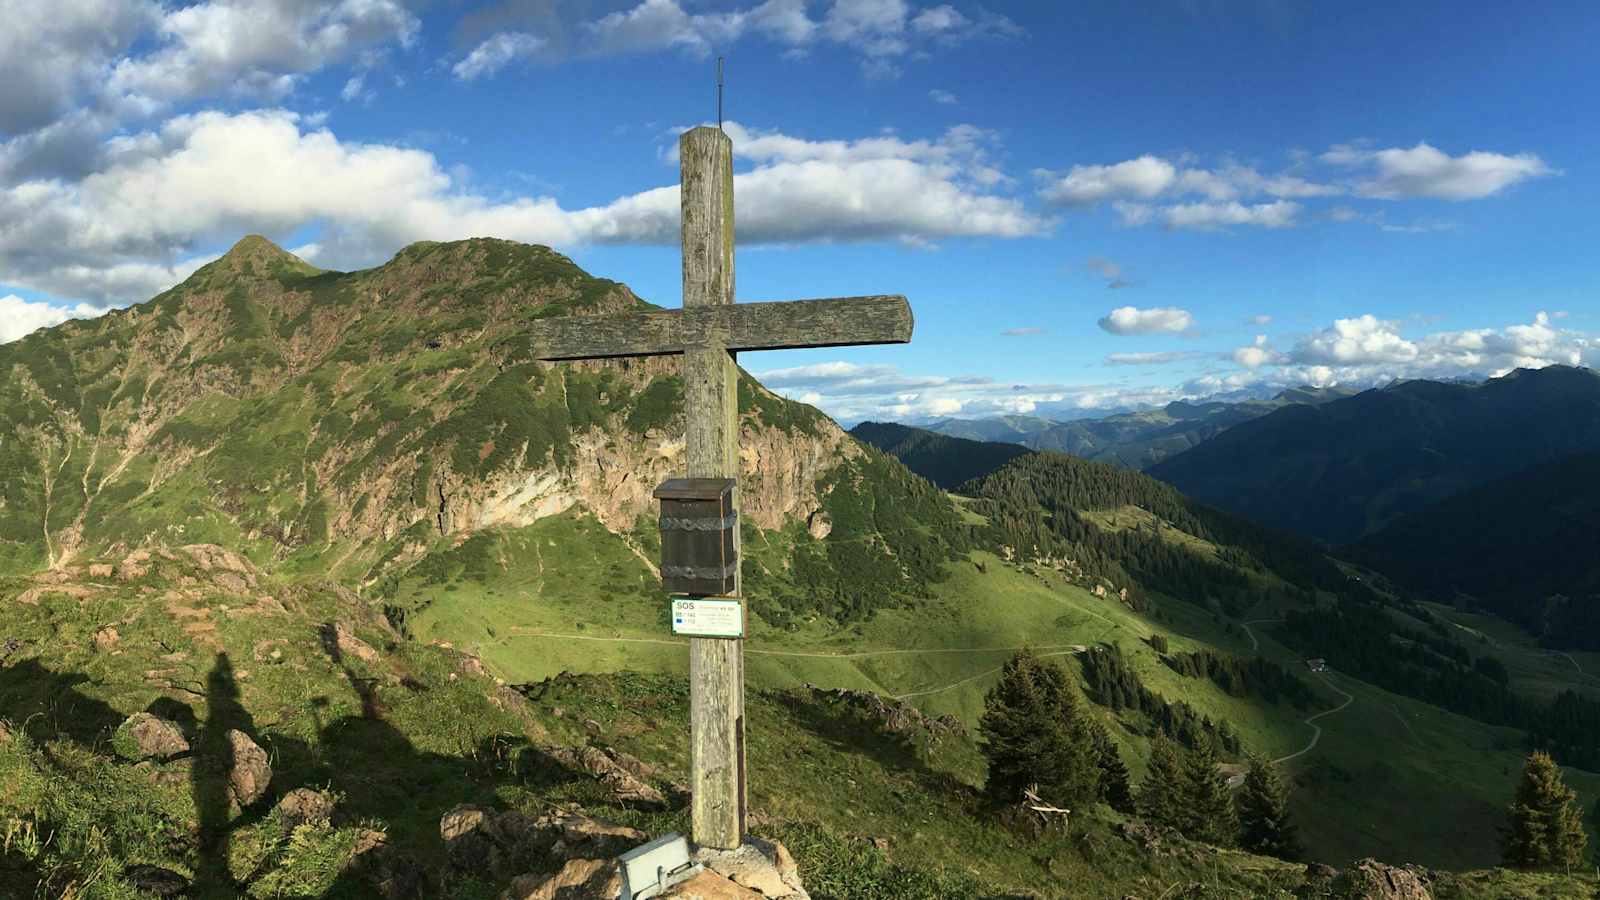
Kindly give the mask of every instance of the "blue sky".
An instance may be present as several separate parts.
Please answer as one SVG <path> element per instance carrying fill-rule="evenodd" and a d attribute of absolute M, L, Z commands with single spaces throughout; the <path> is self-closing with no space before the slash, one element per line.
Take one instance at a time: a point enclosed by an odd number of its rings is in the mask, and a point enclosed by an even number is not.
<path fill-rule="evenodd" d="M 911 346 L 750 354 L 741 361 L 771 386 L 847 420 L 1013 412 L 1055 415 L 1302 383 L 1372 385 L 1394 378 L 1493 374 L 1521 365 L 1600 364 L 1600 231 L 1594 223 L 1600 176 L 1591 165 L 1600 129 L 1586 102 L 1599 82 L 1600 11 L 1582 2 L 1491 8 L 1468 4 L 1180 2 L 989 5 L 878 0 L 412 3 L 390 0 L 161 3 L 136 0 L 0 0 L 9 29 L 0 38 L 0 338 L 150 297 L 250 232 L 261 232 L 321 266 L 344 269 L 378 265 L 410 241 L 488 235 L 549 244 L 658 303 L 677 303 L 675 133 L 713 118 L 715 56 L 727 56 L 726 128 L 736 143 L 739 297 L 765 299 L 895 292 L 909 296 L 919 324 Z"/>

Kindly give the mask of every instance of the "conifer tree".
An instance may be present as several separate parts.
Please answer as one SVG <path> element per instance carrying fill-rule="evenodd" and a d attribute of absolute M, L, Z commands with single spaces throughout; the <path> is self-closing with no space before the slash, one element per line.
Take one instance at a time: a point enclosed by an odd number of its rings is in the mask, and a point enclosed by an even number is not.
<path fill-rule="evenodd" d="M 1564 784 L 1561 771 L 1553 759 L 1544 751 L 1535 751 L 1528 758 L 1514 798 L 1508 810 L 1509 824 L 1504 830 L 1503 861 L 1505 865 L 1520 868 L 1553 867 L 1567 869 L 1580 863 L 1587 836 L 1582 826 L 1575 793 Z"/>
<path fill-rule="evenodd" d="M 1151 741 L 1151 755 L 1147 775 L 1139 790 L 1138 811 L 1150 824 L 1183 830 L 1188 824 L 1187 803 L 1190 792 L 1187 782 L 1187 776 L 1177 747 L 1164 733 L 1158 732 Z"/>
<path fill-rule="evenodd" d="M 1253 753 L 1249 759 L 1249 767 L 1237 796 L 1241 844 L 1247 851 L 1292 860 L 1302 852 L 1296 829 L 1287 812 L 1288 790 L 1272 762 Z"/>
<path fill-rule="evenodd" d="M 1093 724 L 1093 745 L 1098 766 L 1099 784 L 1098 797 L 1114 809 L 1126 813 L 1133 813 L 1134 805 L 1129 773 L 1117 747 L 1104 725 L 1095 720 Z"/>
<path fill-rule="evenodd" d="M 1221 846 L 1234 846 L 1238 836 L 1238 824 L 1231 794 L 1224 775 L 1218 770 L 1214 745 L 1209 736 L 1202 735 L 1196 746 L 1184 756 L 1183 764 L 1189 795 L 1186 813 L 1187 827 L 1183 832 L 1192 839 Z"/>
<path fill-rule="evenodd" d="M 986 695 L 985 710 L 980 722 L 984 753 L 989 765 L 985 789 L 992 801 L 1001 804 L 1016 803 L 1025 789 L 1037 784 L 1042 800 L 1068 808 L 1094 799 L 1097 773 L 1091 740 L 1080 708 L 1063 671 L 1025 649 L 1017 653 L 1003 668 L 1000 682 Z"/>

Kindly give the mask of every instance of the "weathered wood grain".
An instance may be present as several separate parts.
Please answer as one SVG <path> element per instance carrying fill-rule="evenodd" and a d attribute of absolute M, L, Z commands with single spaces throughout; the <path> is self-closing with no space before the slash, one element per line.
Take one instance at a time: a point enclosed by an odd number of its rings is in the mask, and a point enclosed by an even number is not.
<path fill-rule="evenodd" d="M 691 726 L 691 811 L 695 843 L 729 850 L 740 846 L 745 827 L 744 689 L 742 640 L 696 638 L 690 640 Z M 700 313 L 729 311 L 734 299 L 734 234 L 731 141 L 720 130 L 701 127 L 686 132 L 680 139 L 684 309 L 679 328 Z M 686 460 L 689 477 L 739 478 L 736 364 L 720 329 L 712 325 L 685 347 L 682 372 L 686 413 Z M 733 595 L 740 595 L 742 580 L 736 568 Z M 735 485 L 732 508 L 737 511 L 739 490 Z"/>
<path fill-rule="evenodd" d="M 530 329 L 538 358 L 550 360 L 677 354 L 695 347 L 721 346 L 731 351 L 905 343 L 911 340 L 914 322 L 908 301 L 902 295 L 873 295 L 867 296 L 789 301 L 769 301 L 707 306 L 686 306 L 681 310 L 653 310 L 629 314 L 563 317 L 536 321 Z"/>

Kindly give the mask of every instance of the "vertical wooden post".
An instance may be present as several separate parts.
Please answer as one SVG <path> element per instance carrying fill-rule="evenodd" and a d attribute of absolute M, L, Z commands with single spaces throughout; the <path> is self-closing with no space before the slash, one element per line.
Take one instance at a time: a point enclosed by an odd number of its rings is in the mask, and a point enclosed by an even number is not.
<path fill-rule="evenodd" d="M 692 809 L 693 839 L 698 845 L 732 850 L 741 844 L 745 826 L 744 685 L 742 640 L 696 638 L 690 640 Z M 683 307 L 734 303 L 734 241 L 733 180 L 730 139 L 718 129 L 698 127 L 680 136 L 683 279 Z M 739 478 L 737 372 L 734 355 L 726 349 L 726 335 L 713 335 L 710 345 L 686 349 L 682 363 L 687 433 L 687 476 Z M 736 572 L 734 596 L 742 596 L 742 581 Z M 734 488 L 734 510 L 738 509 L 738 488 Z"/>

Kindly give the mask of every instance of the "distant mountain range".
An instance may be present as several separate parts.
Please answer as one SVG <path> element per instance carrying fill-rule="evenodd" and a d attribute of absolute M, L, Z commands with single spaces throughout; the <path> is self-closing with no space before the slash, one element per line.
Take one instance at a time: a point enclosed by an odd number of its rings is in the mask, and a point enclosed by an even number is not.
<path fill-rule="evenodd" d="M 1354 542 L 1446 498 L 1527 469 L 1584 452 L 1600 451 L 1600 375 L 1589 369 L 1553 366 L 1537 370 L 1521 370 L 1477 384 L 1408 381 L 1319 404 L 1292 403 L 1255 419 L 1234 425 L 1192 448 L 1152 466 L 1148 471 L 1194 498 L 1269 525 L 1336 543 Z"/>
<path fill-rule="evenodd" d="M 1195 446 L 1234 425 L 1256 419 L 1289 405 L 1314 405 L 1354 395 L 1351 389 L 1302 387 L 1283 391 L 1268 399 L 1184 401 L 1176 401 L 1158 409 L 1123 412 L 1099 418 L 1061 421 L 1029 416 L 1007 416 L 973 420 L 943 419 L 926 422 L 919 427 L 942 434 L 970 440 L 1010 442 L 1038 450 L 1057 450 L 1088 459 L 1113 463 L 1142 470 Z"/>

